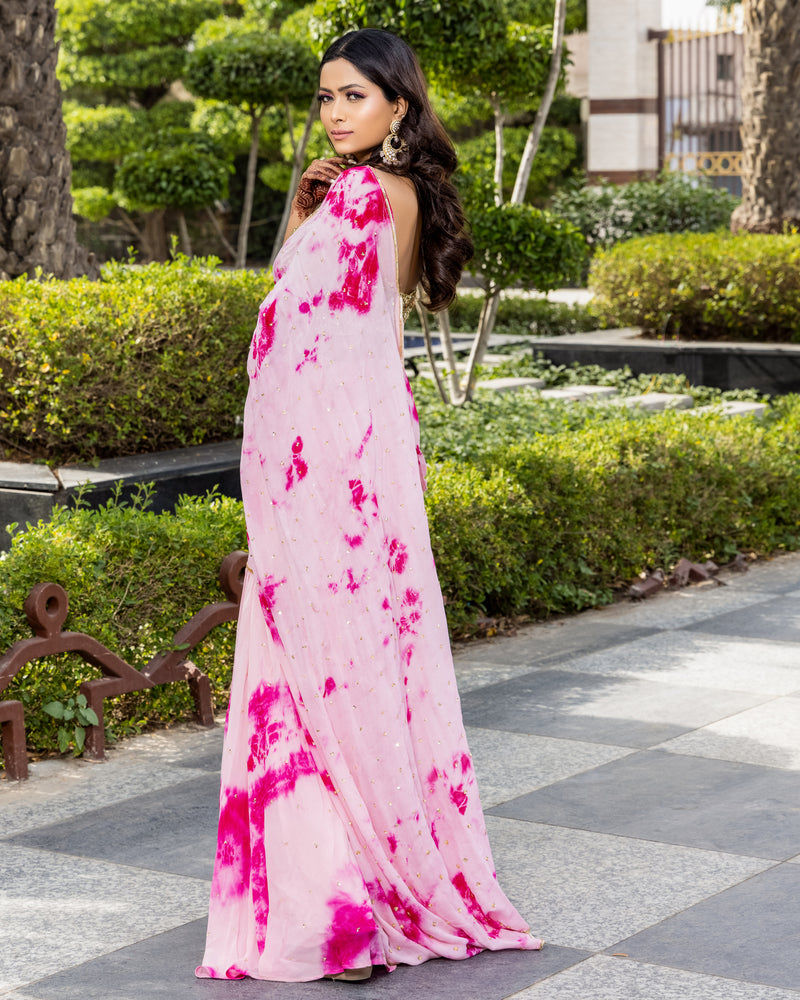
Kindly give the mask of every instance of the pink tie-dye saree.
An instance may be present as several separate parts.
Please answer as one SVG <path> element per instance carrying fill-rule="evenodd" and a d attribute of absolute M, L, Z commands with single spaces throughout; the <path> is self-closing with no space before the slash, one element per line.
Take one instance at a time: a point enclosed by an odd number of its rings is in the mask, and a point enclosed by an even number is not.
<path fill-rule="evenodd" d="M 460 712 L 443 606 L 427 530 L 416 412 L 399 351 L 402 324 L 393 223 L 386 197 L 371 167 L 354 167 L 336 179 L 320 209 L 289 238 L 274 265 L 275 287 L 262 305 L 249 359 L 250 388 L 245 413 L 241 476 L 251 556 L 241 606 L 222 769 L 218 846 L 213 879 L 207 945 L 198 976 L 303 981 L 367 965 L 417 964 L 436 956 L 462 960 L 482 949 L 540 948 L 497 884 Z"/>

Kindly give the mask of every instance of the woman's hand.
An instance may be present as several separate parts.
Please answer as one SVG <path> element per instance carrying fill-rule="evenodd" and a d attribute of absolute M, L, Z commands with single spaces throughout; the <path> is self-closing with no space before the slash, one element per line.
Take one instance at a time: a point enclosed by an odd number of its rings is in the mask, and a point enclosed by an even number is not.
<path fill-rule="evenodd" d="M 292 214 L 300 221 L 305 220 L 323 200 L 330 186 L 344 169 L 346 165 L 343 158 L 334 157 L 327 159 L 318 159 L 313 161 L 301 177 L 292 205 Z"/>

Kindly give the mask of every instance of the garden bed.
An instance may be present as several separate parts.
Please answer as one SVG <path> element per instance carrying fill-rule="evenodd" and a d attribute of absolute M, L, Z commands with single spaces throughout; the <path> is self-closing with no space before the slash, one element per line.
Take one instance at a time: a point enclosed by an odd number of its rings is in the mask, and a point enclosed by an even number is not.
<path fill-rule="evenodd" d="M 555 364 L 599 365 L 608 369 L 630 368 L 634 375 L 667 373 L 685 376 L 692 385 L 714 387 L 724 390 L 753 389 L 768 396 L 800 392 L 800 344 L 670 340 L 645 338 L 639 328 L 622 328 L 569 334 L 558 337 L 532 337 L 530 343 L 534 354 L 540 353 Z"/>

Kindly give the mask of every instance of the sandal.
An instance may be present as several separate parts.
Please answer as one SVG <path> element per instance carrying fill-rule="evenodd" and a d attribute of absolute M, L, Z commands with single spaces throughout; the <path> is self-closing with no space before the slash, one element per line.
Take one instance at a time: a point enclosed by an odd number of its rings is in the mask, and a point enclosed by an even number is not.
<path fill-rule="evenodd" d="M 323 978 L 332 980 L 354 982 L 365 981 L 371 977 L 372 971 L 372 966 L 358 968 L 346 969 L 337 974 L 325 975 Z"/>

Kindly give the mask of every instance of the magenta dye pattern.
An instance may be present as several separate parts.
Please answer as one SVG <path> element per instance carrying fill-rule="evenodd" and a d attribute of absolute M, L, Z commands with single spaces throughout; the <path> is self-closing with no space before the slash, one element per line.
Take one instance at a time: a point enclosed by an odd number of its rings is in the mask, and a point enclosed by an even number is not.
<path fill-rule="evenodd" d="M 540 947 L 497 883 L 460 711 L 442 599 L 432 556 L 423 499 L 424 473 L 414 401 L 401 358 L 402 318 L 391 211 L 375 172 L 362 166 L 347 169 L 332 186 L 323 204 L 286 243 L 275 264 L 276 285 L 261 307 L 249 359 L 250 386 L 245 412 L 241 475 L 250 554 L 241 606 L 222 769 L 220 822 L 202 977 L 308 981 L 349 968 L 376 965 L 418 964 L 436 956 L 462 960 L 484 949 L 536 949 Z"/>

